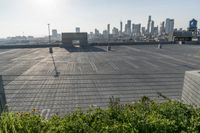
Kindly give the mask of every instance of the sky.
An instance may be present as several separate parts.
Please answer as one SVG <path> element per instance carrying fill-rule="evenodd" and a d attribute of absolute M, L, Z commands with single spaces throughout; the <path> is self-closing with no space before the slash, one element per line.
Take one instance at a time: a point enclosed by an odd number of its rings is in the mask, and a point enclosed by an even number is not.
<path fill-rule="evenodd" d="M 52 29 L 57 29 L 59 33 L 64 32 L 74 32 L 76 27 L 80 27 L 82 32 L 87 32 L 94 31 L 95 28 L 99 29 L 101 32 L 107 27 L 107 23 L 112 25 L 110 26 L 119 28 L 121 20 L 125 24 L 129 18 L 134 24 L 140 23 L 144 26 L 147 26 L 147 19 L 150 14 L 156 25 L 160 25 L 161 22 L 166 20 L 166 18 L 170 18 L 175 19 L 175 28 L 181 28 L 185 29 L 188 27 L 190 19 L 194 18 L 200 21 L 200 0 L 0 0 L 0 38 L 8 37 L 9 36 L 23 35 L 44 36 L 48 34 L 48 28 L 47 24 L 49 23 Z"/>

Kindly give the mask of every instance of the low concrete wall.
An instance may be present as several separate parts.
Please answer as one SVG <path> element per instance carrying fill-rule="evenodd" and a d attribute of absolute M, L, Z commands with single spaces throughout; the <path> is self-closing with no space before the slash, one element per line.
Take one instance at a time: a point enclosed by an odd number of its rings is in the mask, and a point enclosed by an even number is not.
<path fill-rule="evenodd" d="M 128 45 L 151 45 L 166 44 L 173 44 L 173 42 L 159 42 L 161 43 L 157 42 L 109 42 L 109 46 L 110 45 L 113 46 Z M 102 43 L 104 42 L 100 43 L 101 42 L 97 43 L 89 43 L 90 46 L 107 46 L 108 44 L 108 43 Z"/>
<path fill-rule="evenodd" d="M 43 48 L 56 47 L 60 47 L 60 45 L 58 44 L 40 44 L 38 45 L 4 45 L 0 46 L 0 49 L 17 49 L 32 48 Z"/>
<path fill-rule="evenodd" d="M 184 103 L 192 105 L 199 107 L 200 107 L 200 70 L 198 71 L 187 71 L 185 74 L 184 85 L 182 95 L 182 99 Z"/>
<path fill-rule="evenodd" d="M 0 74 L 0 115 L 4 109 L 6 104 L 6 100 L 5 93 L 4 89 L 2 76 Z"/>

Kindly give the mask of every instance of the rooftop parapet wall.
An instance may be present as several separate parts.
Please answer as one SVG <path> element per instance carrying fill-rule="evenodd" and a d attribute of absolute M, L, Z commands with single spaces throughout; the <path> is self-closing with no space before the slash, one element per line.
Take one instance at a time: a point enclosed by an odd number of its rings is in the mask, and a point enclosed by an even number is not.
<path fill-rule="evenodd" d="M 182 95 L 182 99 L 184 103 L 193 105 L 199 107 L 200 107 L 200 70 L 198 71 L 187 71 L 185 74 L 184 85 Z"/>

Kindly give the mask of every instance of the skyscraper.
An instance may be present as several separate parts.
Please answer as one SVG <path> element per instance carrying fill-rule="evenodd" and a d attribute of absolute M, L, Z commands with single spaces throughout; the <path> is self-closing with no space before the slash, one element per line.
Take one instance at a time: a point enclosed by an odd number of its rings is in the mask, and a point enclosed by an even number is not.
<path fill-rule="evenodd" d="M 120 36 L 122 34 L 123 30 L 123 24 L 121 20 L 120 25 Z"/>
<path fill-rule="evenodd" d="M 127 34 L 130 35 L 131 35 L 131 20 L 128 20 L 127 23 Z"/>
<path fill-rule="evenodd" d="M 141 34 L 141 24 L 132 24 L 132 34 L 135 36 L 140 36 Z"/>
<path fill-rule="evenodd" d="M 119 35 L 119 31 L 115 26 L 112 30 L 112 33 L 114 36 L 118 36 Z"/>
<path fill-rule="evenodd" d="M 110 24 L 107 25 L 107 31 L 109 35 L 110 33 Z"/>
<path fill-rule="evenodd" d="M 154 34 L 154 21 L 152 21 L 151 24 L 151 34 Z"/>
<path fill-rule="evenodd" d="M 153 35 L 156 36 L 158 35 L 159 29 L 158 31 L 158 26 L 156 27 L 154 27 L 154 31 Z"/>
<path fill-rule="evenodd" d="M 58 36 L 57 30 L 55 29 L 53 29 L 52 32 L 52 36 L 53 38 L 57 38 Z"/>
<path fill-rule="evenodd" d="M 173 33 L 174 29 L 174 19 L 171 19 L 167 18 L 166 20 L 165 29 L 165 33 L 169 34 L 172 33 Z"/>
<path fill-rule="evenodd" d="M 110 39 L 110 24 L 108 24 L 107 27 L 108 36 L 107 37 L 109 41 Z"/>
<path fill-rule="evenodd" d="M 95 29 L 95 36 L 99 36 L 100 34 L 99 30 L 97 29 Z"/>
<path fill-rule="evenodd" d="M 76 27 L 76 33 L 80 33 L 80 27 Z"/>
<path fill-rule="evenodd" d="M 142 35 L 145 35 L 146 31 L 145 27 L 142 27 Z"/>
<path fill-rule="evenodd" d="M 163 35 L 165 32 L 165 22 L 163 21 L 160 26 L 160 35 Z"/>
<path fill-rule="evenodd" d="M 148 20 L 147 29 L 147 33 L 150 33 L 150 29 L 151 21 L 151 16 L 149 16 Z"/>

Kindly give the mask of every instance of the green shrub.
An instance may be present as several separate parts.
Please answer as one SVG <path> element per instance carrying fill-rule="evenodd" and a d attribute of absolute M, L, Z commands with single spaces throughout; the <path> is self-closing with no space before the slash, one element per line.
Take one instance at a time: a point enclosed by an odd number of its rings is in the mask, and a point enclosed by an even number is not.
<path fill-rule="evenodd" d="M 87 112 L 77 111 L 67 115 L 64 117 L 54 116 L 47 120 L 40 116 L 34 111 L 29 113 L 3 113 L 0 118 L 0 133 L 66 133 L 64 132 L 71 133 L 77 132 L 100 133 L 108 133 L 112 132 L 117 133 L 125 132 L 136 133 L 200 133 L 200 109 L 195 108 L 176 101 L 169 100 L 160 104 L 145 97 L 143 99 L 133 104 L 120 105 L 120 99 L 111 98 L 109 107 L 106 109 L 97 108 L 89 109 Z"/>

